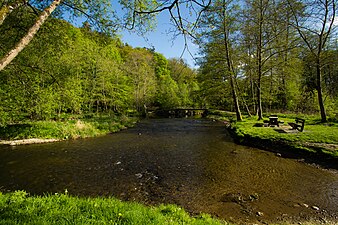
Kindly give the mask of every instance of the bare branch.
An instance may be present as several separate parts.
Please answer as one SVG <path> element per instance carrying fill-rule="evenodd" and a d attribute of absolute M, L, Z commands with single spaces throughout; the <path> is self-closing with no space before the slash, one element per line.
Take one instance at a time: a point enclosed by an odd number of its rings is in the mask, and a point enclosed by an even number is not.
<path fill-rule="evenodd" d="M 135 10 L 134 12 L 137 14 L 152 14 L 161 12 L 167 10 L 171 10 L 178 2 L 178 0 L 174 0 L 174 1 L 171 5 L 162 7 L 160 8 L 148 11 L 139 11 Z"/>

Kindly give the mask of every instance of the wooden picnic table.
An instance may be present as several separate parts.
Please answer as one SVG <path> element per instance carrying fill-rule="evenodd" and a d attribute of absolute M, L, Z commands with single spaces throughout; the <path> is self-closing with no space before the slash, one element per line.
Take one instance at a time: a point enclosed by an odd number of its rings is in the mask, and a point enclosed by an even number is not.
<path fill-rule="evenodd" d="M 275 125 L 279 127 L 279 125 L 278 116 L 272 115 L 269 117 L 269 121 L 268 125 L 271 126 L 275 126 Z"/>

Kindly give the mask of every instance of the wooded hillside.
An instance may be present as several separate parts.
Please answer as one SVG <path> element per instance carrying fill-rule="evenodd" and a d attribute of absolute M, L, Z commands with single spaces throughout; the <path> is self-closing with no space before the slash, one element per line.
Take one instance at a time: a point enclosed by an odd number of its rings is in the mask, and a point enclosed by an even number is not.
<path fill-rule="evenodd" d="M 18 56 L 15 60 L 0 73 L 0 124 L 9 124 L 27 118 L 34 120 L 58 119 L 65 113 L 77 114 L 98 113 L 113 113 L 124 114 L 128 111 L 136 110 L 142 112 L 145 107 L 160 107 L 164 108 L 187 107 L 197 104 L 199 86 L 196 79 L 196 72 L 188 67 L 184 61 L 179 59 L 167 59 L 162 55 L 150 49 L 134 48 L 122 43 L 118 37 L 93 31 L 89 27 L 77 28 L 67 22 L 56 19 L 49 19 L 42 27 L 35 38 Z M 0 38 L 1 42 L 0 57 L 10 50 L 27 31 L 34 21 L 35 16 L 30 10 L 22 9 L 11 14 L 0 28 Z"/>

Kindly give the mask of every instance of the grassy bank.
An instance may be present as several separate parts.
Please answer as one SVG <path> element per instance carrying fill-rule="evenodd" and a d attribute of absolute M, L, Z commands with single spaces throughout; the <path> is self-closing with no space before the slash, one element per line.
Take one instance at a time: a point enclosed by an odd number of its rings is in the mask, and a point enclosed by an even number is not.
<path fill-rule="evenodd" d="M 243 121 L 239 122 L 235 122 L 235 116 L 231 113 L 218 111 L 214 111 L 210 117 L 216 119 L 230 122 L 230 127 L 235 138 L 238 142 L 246 144 L 254 143 L 256 147 L 262 146 L 263 147 L 278 147 L 283 148 L 288 147 L 294 151 L 305 152 L 324 155 L 325 156 L 337 158 L 338 156 L 338 123 L 334 121 L 326 123 L 320 123 L 320 117 L 312 115 L 290 114 L 277 114 L 279 119 L 285 122 L 279 127 L 266 127 L 263 125 L 263 121 L 257 121 L 257 117 L 244 117 Z M 300 132 L 295 130 L 291 130 L 291 126 L 288 125 L 288 122 L 295 122 L 296 117 L 305 119 L 305 124 L 304 131 Z M 264 120 L 268 119 L 269 115 L 264 115 Z"/>
<path fill-rule="evenodd" d="M 228 224 L 212 218 L 208 215 L 202 214 L 196 217 L 192 217 L 181 208 L 174 205 L 161 205 L 157 207 L 147 207 L 137 203 L 123 202 L 114 198 L 86 198 L 72 197 L 65 194 L 58 194 L 47 196 L 28 196 L 24 191 L 17 191 L 17 192 L 5 194 L 0 193 L 0 224 L 91 224 L 202 224 Z"/>
<path fill-rule="evenodd" d="M 61 140 L 68 139 L 72 139 L 98 136 L 118 131 L 127 127 L 133 126 L 137 120 L 137 118 L 132 118 L 124 116 L 108 115 L 88 115 L 84 117 L 77 117 L 73 116 L 54 121 L 26 121 L 16 124 L 8 125 L 4 127 L 0 127 L 0 139 L 5 140 L 14 140 L 35 138 L 46 139 L 57 139 Z"/>

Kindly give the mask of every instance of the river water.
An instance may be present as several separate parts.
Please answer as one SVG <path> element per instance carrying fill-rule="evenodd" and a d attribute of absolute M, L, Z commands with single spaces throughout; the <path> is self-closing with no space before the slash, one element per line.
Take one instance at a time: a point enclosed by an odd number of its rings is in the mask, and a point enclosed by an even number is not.
<path fill-rule="evenodd" d="M 11 147 L 0 146 L 0 191 L 25 190 L 32 194 L 61 193 L 67 190 L 71 195 L 88 196 L 114 196 L 120 199 L 154 205 L 162 203 L 173 203 L 183 207 L 192 214 L 209 213 L 216 217 L 238 223 L 277 223 L 285 221 L 299 222 L 313 220 L 318 222 L 331 221 L 338 221 L 338 174 L 334 171 L 328 171 L 291 159 L 284 158 L 272 153 L 235 144 L 230 137 L 222 123 L 205 120 L 185 119 L 151 119 L 141 121 L 136 127 L 106 136 L 55 143 Z"/>

